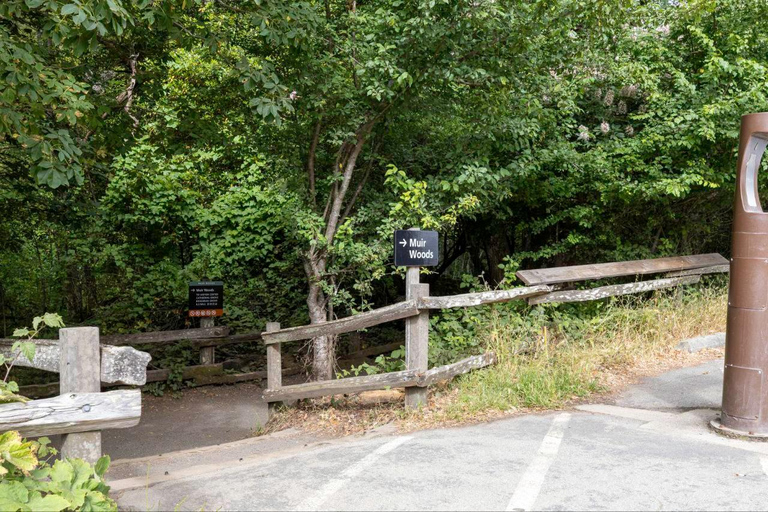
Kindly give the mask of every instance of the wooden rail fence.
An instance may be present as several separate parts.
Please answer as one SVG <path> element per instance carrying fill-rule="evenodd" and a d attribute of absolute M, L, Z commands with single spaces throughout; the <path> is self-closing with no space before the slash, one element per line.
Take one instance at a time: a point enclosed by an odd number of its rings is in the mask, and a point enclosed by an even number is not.
<path fill-rule="evenodd" d="M 16 430 L 26 436 L 63 434 L 62 455 L 94 462 L 101 456 L 101 430 L 106 429 L 131 427 L 139 423 L 141 412 L 141 390 L 132 389 L 101 392 L 101 382 L 140 385 L 146 383 L 146 365 L 151 359 L 149 355 L 129 347 L 113 347 L 100 345 L 98 328 L 94 327 L 61 328 L 58 341 L 36 341 L 37 349 L 32 362 L 21 355 L 16 364 L 60 373 L 60 397 L 0 405 L 0 431 Z M 0 345 L 0 351 L 11 357 L 10 348 L 4 341 Z"/>
<path fill-rule="evenodd" d="M 448 379 L 481 363 L 486 366 L 494 361 L 490 353 L 444 367 L 439 374 L 428 373 L 426 355 L 428 344 L 428 315 L 430 310 L 468 307 L 524 299 L 530 304 L 588 301 L 607 297 L 639 293 L 695 283 L 705 274 L 728 272 L 728 261 L 719 254 L 700 255 L 519 271 L 517 275 L 527 286 L 506 290 L 498 290 L 447 296 L 430 296 L 427 284 L 418 283 L 418 268 L 408 269 L 406 301 L 352 316 L 319 324 L 281 329 L 278 323 L 270 323 L 266 331 L 231 335 L 229 327 L 221 326 L 130 334 L 100 336 L 100 381 L 108 385 L 136 385 L 167 380 L 172 372 L 168 369 L 145 370 L 151 356 L 132 347 L 152 346 L 184 341 L 201 351 L 201 364 L 183 368 L 182 378 L 200 384 L 229 384 L 253 380 L 267 379 L 266 400 L 276 402 L 298 398 L 303 391 L 318 396 L 353 392 L 348 389 L 379 389 L 396 385 L 415 392 L 413 403 L 417 406 L 425 401 L 424 382 L 433 383 L 437 378 Z M 311 385 L 282 386 L 282 378 L 300 373 L 302 369 L 295 365 L 282 368 L 281 344 L 326 335 L 335 335 L 352 332 L 399 319 L 406 319 L 406 371 L 413 371 L 407 376 L 384 377 L 379 375 L 341 379 Z M 262 341 L 267 347 L 267 369 L 234 374 L 228 372 L 242 367 L 242 360 L 212 361 L 213 349 L 227 345 Z M 52 371 L 57 371 L 60 354 L 59 342 L 55 340 L 37 340 L 37 353 L 33 362 L 22 360 L 16 364 Z M 574 282 L 654 274 L 664 274 L 657 279 L 573 290 Z M 49 396 L 60 389 L 60 383 L 24 386 L 21 391 L 29 396 Z M 372 347 L 347 356 L 353 359 L 374 356 L 392 351 L 403 344 L 399 342 L 379 347 Z M 0 338 L 0 352 L 7 354 L 14 340 Z M 140 373 L 133 370 L 139 367 L 143 368 Z"/>
<path fill-rule="evenodd" d="M 267 348 L 267 388 L 263 393 L 264 399 L 271 405 L 277 402 L 397 387 L 406 387 L 406 407 L 415 408 L 426 402 L 426 388 L 433 383 L 495 363 L 495 355 L 491 353 L 471 357 L 453 364 L 427 370 L 426 357 L 428 349 L 428 310 L 467 307 L 516 300 L 527 300 L 530 305 L 540 304 L 589 301 L 614 296 L 633 294 L 697 283 L 704 274 L 729 271 L 728 261 L 719 254 L 699 255 L 520 271 L 516 275 L 528 286 L 511 289 L 437 297 L 430 297 L 427 285 L 418 283 L 418 269 L 409 268 L 406 280 L 406 301 L 340 319 L 317 324 L 281 329 L 279 323 L 271 322 L 260 336 Z M 281 344 L 326 335 L 336 335 L 355 331 L 398 319 L 406 319 L 406 370 L 375 375 L 353 377 L 283 386 L 281 370 Z M 631 276 L 654 274 L 664 274 L 663 278 L 620 284 L 614 284 L 584 289 L 564 289 L 576 282 Z M 418 400 L 408 401 L 408 390 L 422 388 Z M 418 323 L 410 323 L 415 317 L 420 319 Z"/>

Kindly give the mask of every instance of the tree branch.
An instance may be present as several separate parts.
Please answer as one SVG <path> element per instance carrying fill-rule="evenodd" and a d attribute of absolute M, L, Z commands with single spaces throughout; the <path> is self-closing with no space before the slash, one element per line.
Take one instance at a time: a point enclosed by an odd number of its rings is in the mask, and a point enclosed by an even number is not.
<path fill-rule="evenodd" d="M 307 170 L 309 182 L 309 187 L 310 199 L 313 207 L 316 207 L 316 182 L 315 173 L 316 151 L 319 139 L 321 128 L 322 116 L 318 120 L 315 126 L 310 146 L 307 164 Z"/>
<path fill-rule="evenodd" d="M 355 167 L 357 159 L 376 120 L 369 120 L 362 124 L 357 131 L 356 136 L 356 142 L 350 152 L 345 165 L 341 183 L 335 196 L 329 213 L 325 236 L 327 243 L 331 244 L 338 228 L 338 223 L 341 212 L 342 203 L 347 192 Z"/>

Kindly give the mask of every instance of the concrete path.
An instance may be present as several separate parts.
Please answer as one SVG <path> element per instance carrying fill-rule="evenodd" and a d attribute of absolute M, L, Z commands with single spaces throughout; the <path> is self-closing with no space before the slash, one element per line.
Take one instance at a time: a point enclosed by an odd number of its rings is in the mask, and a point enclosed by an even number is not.
<path fill-rule="evenodd" d="M 121 508 L 141 510 L 219 510 L 580 510 L 585 509 L 636 510 L 640 509 L 711 510 L 765 509 L 768 502 L 768 443 L 752 443 L 717 437 L 705 425 L 716 414 L 722 378 L 722 360 L 691 368 L 678 370 L 644 381 L 610 403 L 585 405 L 569 411 L 520 416 L 487 424 L 393 436 L 379 433 L 366 437 L 313 443 L 292 432 L 240 442 L 185 455 L 169 454 L 164 460 L 126 461 L 115 464 L 112 484 Z"/>
<path fill-rule="evenodd" d="M 145 393 L 142 397 L 142 417 L 138 426 L 127 429 L 108 430 L 103 433 L 103 448 L 113 459 L 136 458 L 225 443 L 249 438 L 268 421 L 267 405 L 260 400 L 262 389 L 255 384 L 246 383 L 233 386 L 209 386 L 186 390 L 177 398 L 167 394 L 161 397 L 154 397 Z"/>

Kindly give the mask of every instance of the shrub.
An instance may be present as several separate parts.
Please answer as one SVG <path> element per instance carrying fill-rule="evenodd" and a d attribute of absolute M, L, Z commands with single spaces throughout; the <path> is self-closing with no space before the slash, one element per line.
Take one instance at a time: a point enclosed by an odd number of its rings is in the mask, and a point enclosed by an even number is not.
<path fill-rule="evenodd" d="M 94 466 L 80 459 L 57 460 L 51 465 L 40 457 L 53 456 L 57 452 L 48 446 L 49 441 L 46 437 L 36 441 L 23 439 L 17 431 L 8 431 L 0 435 L 0 476 L 0 510 L 11 512 L 22 511 L 49 511 L 54 512 L 64 510 L 95 511 L 117 511 L 117 505 L 108 495 L 109 489 L 103 478 L 109 466 L 110 460 L 108 456 L 101 457 Z"/>

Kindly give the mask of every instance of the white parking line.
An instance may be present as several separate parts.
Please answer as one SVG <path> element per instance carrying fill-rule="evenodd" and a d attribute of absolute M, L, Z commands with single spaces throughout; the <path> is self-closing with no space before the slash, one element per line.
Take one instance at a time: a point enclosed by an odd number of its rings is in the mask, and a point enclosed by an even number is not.
<path fill-rule="evenodd" d="M 315 511 L 333 495 L 367 468 L 372 465 L 382 456 L 392 451 L 412 438 L 411 436 L 402 436 L 389 441 L 343 471 L 339 477 L 332 480 L 326 484 L 315 494 L 302 502 L 297 508 L 297 510 L 304 511 Z"/>
<path fill-rule="evenodd" d="M 566 426 L 571 418 L 570 413 L 562 413 L 555 418 L 549 430 L 545 436 L 536 455 L 519 482 L 514 493 L 507 506 L 506 511 L 529 510 L 534 506 L 539 494 L 547 473 L 559 450 Z"/>
<path fill-rule="evenodd" d="M 760 458 L 760 462 L 764 473 L 768 476 L 768 456 L 761 456 Z"/>

